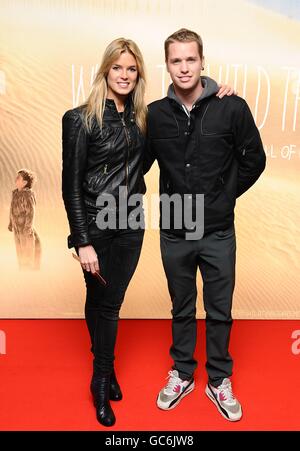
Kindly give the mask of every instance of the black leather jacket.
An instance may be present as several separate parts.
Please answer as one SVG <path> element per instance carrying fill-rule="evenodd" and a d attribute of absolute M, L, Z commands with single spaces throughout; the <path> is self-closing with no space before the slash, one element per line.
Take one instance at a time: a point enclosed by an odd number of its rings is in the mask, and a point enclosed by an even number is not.
<path fill-rule="evenodd" d="M 89 225 L 91 221 L 97 214 L 96 202 L 98 195 L 104 193 L 113 195 L 118 203 L 119 187 L 124 186 L 128 195 L 145 192 L 145 187 L 142 169 L 145 139 L 136 124 L 131 99 L 126 103 L 124 112 L 122 116 L 118 113 L 114 101 L 107 99 L 103 118 L 103 126 L 102 131 L 95 119 L 90 133 L 87 132 L 83 122 L 84 107 L 78 107 L 68 111 L 64 115 L 62 120 L 63 138 L 62 194 L 70 228 L 70 234 L 68 238 L 68 248 L 75 246 L 84 246 L 92 243 L 89 233 Z"/>

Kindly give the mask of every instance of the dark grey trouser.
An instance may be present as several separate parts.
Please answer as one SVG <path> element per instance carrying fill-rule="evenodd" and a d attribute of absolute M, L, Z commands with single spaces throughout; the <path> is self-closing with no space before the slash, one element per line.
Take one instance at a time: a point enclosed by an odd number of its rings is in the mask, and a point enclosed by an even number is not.
<path fill-rule="evenodd" d="M 163 264 L 168 282 L 168 287 L 172 302 L 172 333 L 173 341 L 170 351 L 171 356 L 174 361 L 173 369 L 177 369 L 182 379 L 191 377 L 197 365 L 194 355 L 197 335 L 196 310 L 197 291 L 196 280 L 197 270 L 199 266 L 203 281 L 203 294 L 204 308 L 206 312 L 206 348 L 207 358 L 206 367 L 210 383 L 215 386 L 219 385 L 225 377 L 231 376 L 233 362 L 228 350 L 232 320 L 231 314 L 232 298 L 235 281 L 236 240 L 234 225 L 226 230 L 209 233 L 199 240 L 189 240 L 161 231 L 161 251 Z"/>

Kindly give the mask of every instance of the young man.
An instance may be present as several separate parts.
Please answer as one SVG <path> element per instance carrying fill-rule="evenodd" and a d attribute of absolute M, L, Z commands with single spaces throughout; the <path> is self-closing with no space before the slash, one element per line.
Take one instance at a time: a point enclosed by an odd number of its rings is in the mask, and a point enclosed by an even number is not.
<path fill-rule="evenodd" d="M 172 329 L 173 343 L 170 351 L 174 364 L 167 385 L 160 391 L 157 401 L 158 407 L 165 410 L 173 409 L 182 398 L 194 389 L 193 374 L 197 364 L 194 358 L 196 339 L 196 300 L 197 296 L 196 275 L 199 266 L 203 281 L 203 297 L 206 314 L 206 344 L 208 381 L 205 392 L 225 418 L 231 421 L 238 421 L 242 415 L 241 405 L 233 393 L 230 379 L 233 363 L 228 350 L 232 320 L 231 311 L 235 277 L 235 258 L 236 250 L 234 220 L 235 200 L 253 185 L 265 168 L 265 155 L 260 137 L 247 103 L 238 96 L 219 98 L 215 96 L 218 89 L 217 83 L 209 78 L 200 76 L 204 67 L 203 44 L 199 34 L 182 28 L 165 40 L 165 54 L 167 69 L 173 82 L 169 88 L 167 97 L 150 104 L 148 119 L 148 146 L 145 162 L 146 173 L 156 158 L 160 168 L 160 194 L 181 196 L 182 200 L 190 202 L 196 229 L 203 222 L 202 239 L 198 234 L 192 235 L 193 228 L 182 223 L 182 227 L 178 228 L 178 207 L 170 208 L 167 214 L 174 215 L 165 228 L 166 211 L 161 201 L 161 253 L 172 303 Z M 198 194 L 204 194 L 203 216 L 197 215 L 199 201 Z"/>

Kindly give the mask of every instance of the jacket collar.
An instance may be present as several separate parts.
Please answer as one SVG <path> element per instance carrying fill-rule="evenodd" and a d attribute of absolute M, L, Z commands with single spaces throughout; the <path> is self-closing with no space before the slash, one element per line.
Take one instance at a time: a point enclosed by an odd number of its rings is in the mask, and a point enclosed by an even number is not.
<path fill-rule="evenodd" d="M 128 120 L 129 119 L 134 119 L 134 114 L 135 116 L 133 105 L 132 97 L 133 96 L 129 95 L 126 100 L 125 105 L 123 116 L 124 121 Z M 120 119 L 120 115 L 118 111 L 114 100 L 106 98 L 105 103 L 106 108 L 112 113 L 115 117 Z"/>
<path fill-rule="evenodd" d="M 195 102 L 193 106 L 193 108 L 199 104 L 199 102 L 206 98 L 210 97 L 218 92 L 219 88 L 217 84 L 214 80 L 209 77 L 204 76 L 200 78 L 203 88 L 204 88 L 200 96 Z M 167 96 L 169 98 L 175 102 L 179 105 L 181 109 L 183 109 L 185 113 L 189 115 L 185 106 L 181 101 L 176 95 L 173 84 L 171 84 L 168 89 Z"/>

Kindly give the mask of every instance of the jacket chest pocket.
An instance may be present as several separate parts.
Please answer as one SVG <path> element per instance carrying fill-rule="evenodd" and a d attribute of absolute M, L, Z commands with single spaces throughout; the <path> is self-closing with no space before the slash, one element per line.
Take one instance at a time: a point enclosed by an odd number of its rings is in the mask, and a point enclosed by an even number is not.
<path fill-rule="evenodd" d="M 217 120 L 211 108 L 209 108 L 210 105 L 208 104 L 205 109 L 201 118 L 200 123 L 200 130 L 201 136 L 204 136 L 208 138 L 226 139 L 229 140 L 233 138 L 233 134 L 229 124 L 225 124 L 223 120 Z"/>
<path fill-rule="evenodd" d="M 174 139 L 179 137 L 179 125 L 175 117 L 172 121 L 167 121 L 163 119 L 159 122 L 155 120 L 156 121 L 150 121 L 148 129 L 148 137 L 152 140 L 154 141 Z"/>
<path fill-rule="evenodd" d="M 160 128 L 154 131 L 156 132 L 151 134 L 150 133 L 151 147 L 159 159 L 159 155 L 164 155 L 168 154 L 168 158 L 173 153 L 172 151 L 176 150 L 178 146 L 179 133 L 179 129 L 174 127 L 170 130 Z"/>

